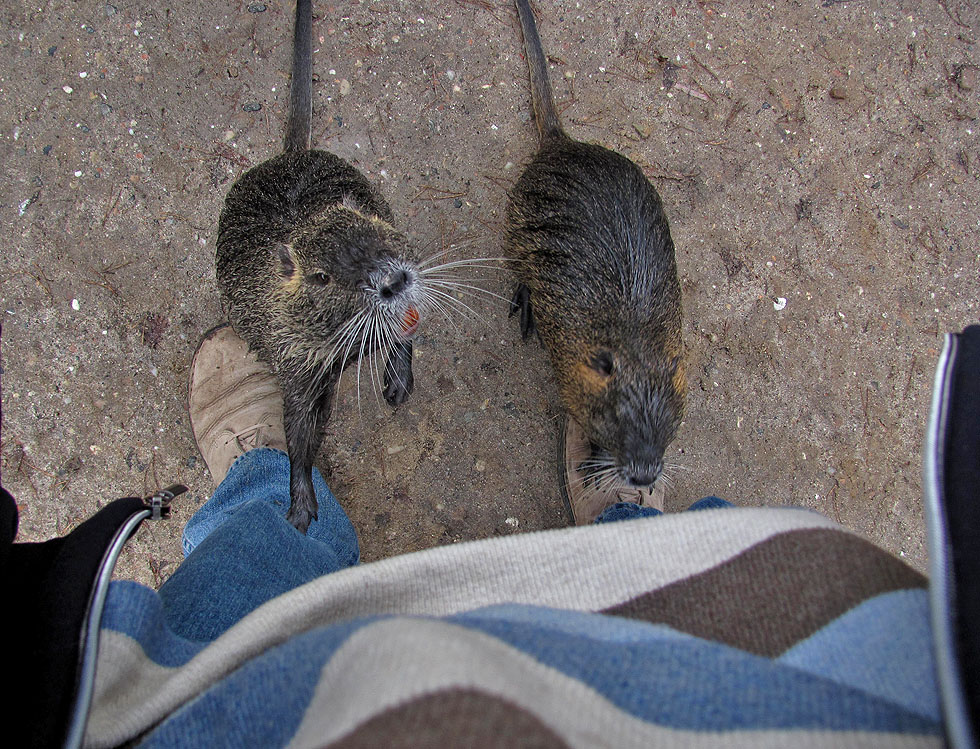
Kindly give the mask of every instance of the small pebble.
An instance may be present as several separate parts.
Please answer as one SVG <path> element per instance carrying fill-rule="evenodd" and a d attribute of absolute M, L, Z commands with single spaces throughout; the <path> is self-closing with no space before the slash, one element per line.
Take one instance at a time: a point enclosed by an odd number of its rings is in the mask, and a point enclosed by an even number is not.
<path fill-rule="evenodd" d="M 42 153 L 46 156 L 50 154 L 52 150 L 53 146 L 51 145 L 47 145 L 42 149 Z"/>
<path fill-rule="evenodd" d="M 36 201 L 39 196 L 39 191 L 32 195 L 32 196 L 21 202 L 19 206 L 18 215 L 23 216 L 26 212 L 29 207 Z"/>
<path fill-rule="evenodd" d="M 963 66 L 957 70 L 954 79 L 959 89 L 964 92 L 974 91 L 977 85 L 978 73 L 977 68 L 970 66 Z"/>
<path fill-rule="evenodd" d="M 64 87 L 63 85 L 63 90 L 66 94 L 70 94 L 73 93 L 73 89 L 71 86 L 65 85 Z"/>
<path fill-rule="evenodd" d="M 71 304 L 72 309 L 76 311 L 80 311 L 80 305 L 77 299 L 72 299 Z"/>
<path fill-rule="evenodd" d="M 261 110 L 261 104 L 257 102 L 250 102 L 243 105 L 243 110 L 249 112 L 256 112 Z"/>
<path fill-rule="evenodd" d="M 259 3 L 255 3 L 248 6 L 248 12 L 253 13 L 261 13 L 267 11 L 267 5 Z"/>
<path fill-rule="evenodd" d="M 47 52 L 49 56 L 54 56 L 54 55 L 57 50 L 57 46 L 52 46 L 48 48 Z"/>
<path fill-rule="evenodd" d="M 786 298 L 778 297 L 773 303 L 774 310 L 779 311 L 783 310 L 786 306 L 787 302 Z"/>
<path fill-rule="evenodd" d="M 342 96 L 346 96 L 350 94 L 351 90 L 351 82 L 347 79 L 342 79 L 339 86 L 339 92 Z"/>

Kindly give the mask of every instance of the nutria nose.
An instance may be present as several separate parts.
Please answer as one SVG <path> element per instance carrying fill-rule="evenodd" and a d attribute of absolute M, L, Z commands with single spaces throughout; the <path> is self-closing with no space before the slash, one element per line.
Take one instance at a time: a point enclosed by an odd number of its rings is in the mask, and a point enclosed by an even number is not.
<path fill-rule="evenodd" d="M 662 462 L 658 461 L 654 464 L 639 464 L 632 462 L 625 467 L 623 473 L 624 477 L 629 484 L 636 487 L 645 487 L 652 486 L 659 476 L 662 470 Z"/>
<path fill-rule="evenodd" d="M 656 479 L 657 474 L 652 471 L 644 471 L 646 472 L 632 473 L 627 477 L 628 482 L 633 486 L 639 487 L 643 487 L 652 485 Z"/>
<path fill-rule="evenodd" d="M 384 279 L 383 284 L 379 291 L 382 298 L 387 299 L 391 299 L 403 290 L 409 283 L 409 277 L 406 271 L 402 270 L 388 275 Z"/>

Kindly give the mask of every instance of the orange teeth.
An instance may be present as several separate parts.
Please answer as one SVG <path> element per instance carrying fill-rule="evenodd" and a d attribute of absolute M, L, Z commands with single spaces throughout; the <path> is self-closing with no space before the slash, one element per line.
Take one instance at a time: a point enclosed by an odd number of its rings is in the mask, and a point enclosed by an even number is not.
<path fill-rule="evenodd" d="M 402 324 L 401 332 L 405 337 L 412 335 L 418 327 L 419 321 L 419 315 L 418 310 L 414 307 L 409 307 L 406 311 Z"/>

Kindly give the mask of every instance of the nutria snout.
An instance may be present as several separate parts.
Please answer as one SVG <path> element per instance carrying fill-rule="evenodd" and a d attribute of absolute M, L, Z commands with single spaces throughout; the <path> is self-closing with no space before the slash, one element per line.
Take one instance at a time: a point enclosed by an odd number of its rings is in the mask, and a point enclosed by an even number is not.
<path fill-rule="evenodd" d="M 670 361 L 651 362 L 649 357 L 645 361 L 621 362 L 612 368 L 603 389 L 583 397 L 581 402 L 589 404 L 584 415 L 576 411 L 571 414 L 581 424 L 589 424 L 587 434 L 592 442 L 595 467 L 615 467 L 622 482 L 628 486 L 643 487 L 652 486 L 663 471 L 665 449 L 675 436 L 683 414 L 685 385 L 678 357 Z M 641 338 L 627 344 L 631 350 L 648 350 Z M 620 350 L 628 350 L 625 345 Z"/>

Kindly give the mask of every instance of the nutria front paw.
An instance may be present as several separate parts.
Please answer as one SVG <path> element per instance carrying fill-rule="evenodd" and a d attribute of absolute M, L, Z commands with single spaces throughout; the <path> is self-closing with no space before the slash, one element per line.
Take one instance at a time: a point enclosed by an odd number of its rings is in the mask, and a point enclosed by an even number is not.
<path fill-rule="evenodd" d="M 412 367 L 412 357 L 413 351 L 412 342 L 397 342 L 390 348 L 384 376 L 384 398 L 389 405 L 396 407 L 405 402 L 413 390 L 414 384 L 414 379 Z"/>
<path fill-rule="evenodd" d="M 509 316 L 513 316 L 519 312 L 520 314 L 520 327 L 523 340 L 527 340 L 530 335 L 536 332 L 536 328 L 533 315 L 530 298 L 530 290 L 524 283 L 519 283 L 512 298 Z"/>
<path fill-rule="evenodd" d="M 288 522 L 296 528 L 301 533 L 305 535 L 307 533 L 308 527 L 314 518 L 307 508 L 298 509 L 293 502 L 286 516 Z"/>
<path fill-rule="evenodd" d="M 312 481 L 312 469 L 310 465 L 291 472 L 290 491 L 290 507 L 286 516 L 287 521 L 301 533 L 305 535 L 311 522 L 317 518 L 318 505 Z"/>

